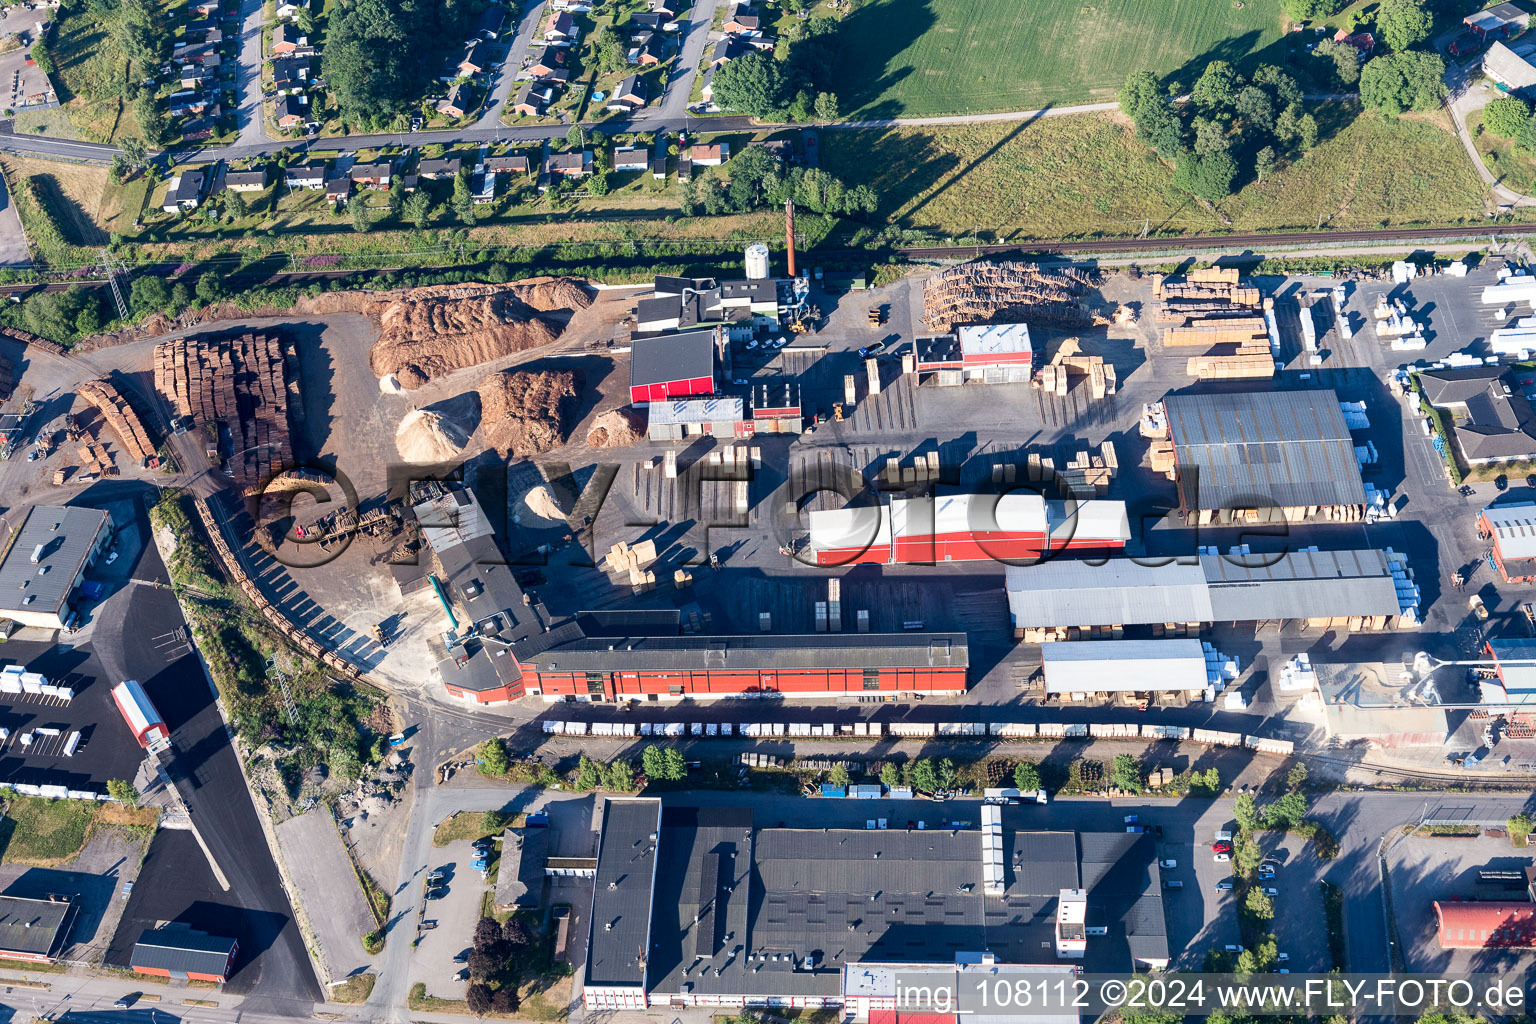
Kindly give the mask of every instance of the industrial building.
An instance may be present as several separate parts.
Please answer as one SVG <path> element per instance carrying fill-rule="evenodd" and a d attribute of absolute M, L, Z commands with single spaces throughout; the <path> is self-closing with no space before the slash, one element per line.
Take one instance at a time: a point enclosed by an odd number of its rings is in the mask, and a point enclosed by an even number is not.
<path fill-rule="evenodd" d="M 737 324 L 747 328 L 776 326 L 784 308 L 794 304 L 794 282 L 785 279 L 753 278 L 720 281 L 710 278 L 695 279 L 657 276 L 653 295 L 636 302 L 635 330 L 641 334 L 688 330 L 703 326 Z"/>
<path fill-rule="evenodd" d="M 752 423 L 747 416 L 743 398 L 731 396 L 664 400 L 650 402 L 647 417 L 647 437 L 654 441 L 679 441 L 706 436 L 724 440 L 732 440 L 753 436 Z"/>
<path fill-rule="evenodd" d="M 1437 938 L 1442 949 L 1536 948 L 1536 903 L 1528 901 L 1458 901 L 1435 901 L 1433 907 L 1437 924 Z"/>
<path fill-rule="evenodd" d="M 112 542 L 112 521 L 108 511 L 83 507 L 33 506 L 23 520 L 16 537 L 0 565 L 0 618 L 9 619 L 23 627 L 63 629 L 73 616 L 75 596 L 88 571 Z"/>
<path fill-rule="evenodd" d="M 1401 666 L 1374 662 L 1320 663 L 1307 658 L 1301 672 L 1282 672 L 1281 689 L 1287 688 L 1283 677 L 1290 676 L 1299 684 L 1312 684 L 1302 695 L 1299 707 L 1319 715 L 1330 742 L 1341 746 L 1358 745 L 1389 749 L 1413 747 L 1441 748 L 1452 734 L 1446 710 L 1438 704 L 1438 694 Z"/>
<path fill-rule="evenodd" d="M 196 980 L 220 983 L 227 981 L 232 971 L 239 947 L 236 939 L 213 936 L 182 924 L 171 924 L 144 931 L 131 952 L 130 966 L 137 973 L 180 980 Z"/>
<path fill-rule="evenodd" d="M 546 827 L 508 828 L 503 832 L 494 902 L 496 910 L 503 912 L 537 907 L 541 905 L 546 863 L 549 853 L 551 830 Z"/>
<path fill-rule="evenodd" d="M 587 1010 L 658 1007 L 837 1007 L 867 1013 L 883 995 L 875 968 L 934 968 L 959 964 L 1073 966 L 1092 973 L 1166 967 L 1169 952 L 1155 839 L 1151 834 L 1023 831 L 1025 808 L 982 806 L 982 828 L 893 829 L 822 827 L 809 809 L 794 825 L 758 823 L 748 808 L 678 806 L 653 798 L 610 799 L 603 812 L 584 989 Z"/>
<path fill-rule="evenodd" d="M 989 324 L 957 327 L 955 334 L 915 339 L 915 367 L 918 385 L 930 383 L 942 386 L 952 386 L 974 381 L 986 383 L 1027 383 L 1032 377 L 1034 353 L 1027 324 Z"/>
<path fill-rule="evenodd" d="M 932 563 L 988 559 L 999 561 L 1034 560 L 1048 552 L 1115 551 L 1123 549 L 1131 534 L 1124 502 L 1101 500 L 1074 502 L 1049 501 L 1034 492 L 1015 491 L 1001 495 L 971 494 L 915 498 L 891 498 L 888 504 L 813 511 L 808 515 L 808 552 L 816 565 L 841 566 L 856 564 Z"/>
<path fill-rule="evenodd" d="M 1509 370 L 1496 365 L 1422 370 L 1417 377 L 1423 398 L 1433 408 L 1447 412 L 1453 420 L 1453 431 L 1462 459 L 1469 467 L 1536 458 L 1536 414 L 1520 393 L 1518 384 Z"/>
<path fill-rule="evenodd" d="M 168 728 L 137 680 L 126 680 L 112 688 L 113 699 L 136 741 L 147 753 L 156 754 L 169 748 L 170 744 Z"/>
<path fill-rule="evenodd" d="M 1505 582 L 1515 584 L 1536 582 L 1536 501 L 1486 507 L 1479 516 L 1477 525 L 1479 537 L 1491 544 L 1489 555 Z"/>
<path fill-rule="evenodd" d="M 58 958 L 66 945 L 77 914 L 78 907 L 69 895 L 52 895 L 40 899 L 0 895 L 0 958 L 36 962 L 48 962 Z"/>
<path fill-rule="evenodd" d="M 1480 703 L 1489 715 L 1505 715 L 1511 723 L 1518 722 L 1523 725 L 1536 725 L 1536 639 L 1491 639 L 1485 642 L 1483 654 L 1492 663 L 1480 683 Z"/>
<path fill-rule="evenodd" d="M 1282 554 L 1240 555 L 1200 554 L 1196 559 L 1153 564 L 1120 557 L 1096 563 L 1057 558 L 1032 566 L 1009 566 L 1005 572 L 1005 586 L 1016 637 L 1033 641 L 1066 638 L 1039 634 L 1087 628 L 1174 624 L 1193 627 L 1213 623 L 1302 621 L 1311 626 L 1350 630 L 1382 629 L 1398 623 L 1417 622 L 1418 594 L 1405 560 L 1389 548 L 1326 552 L 1303 549 Z"/>
<path fill-rule="evenodd" d="M 966 690 L 969 659 L 965 634 L 915 632 L 880 634 L 827 632 L 807 635 L 683 635 L 677 610 L 591 611 L 557 620 L 521 589 L 499 550 L 493 530 L 473 494 L 461 485 L 426 481 L 413 486 L 414 509 L 438 571 L 430 577 L 449 628 L 433 641 L 440 676 L 449 695 L 481 705 L 501 703 L 529 696 L 586 701 L 697 699 L 746 695 L 821 697 L 836 694 L 955 694 Z"/>
<path fill-rule="evenodd" d="M 716 392 L 718 376 L 730 373 L 729 348 L 724 333 L 714 328 L 648 338 L 638 338 L 633 343 L 630 366 L 630 401 L 636 404 L 666 401 L 670 399 L 712 395 Z"/>
<path fill-rule="evenodd" d="M 1136 695 L 1167 694 L 1177 699 L 1201 700 L 1212 685 L 1205 648 L 1198 639 L 1167 638 L 1144 640 L 1101 640 L 1078 642 L 1048 642 L 1041 645 L 1045 689 L 1048 699 L 1082 700 L 1091 695 Z"/>
<path fill-rule="evenodd" d="M 1330 519 L 1362 519 L 1367 502 L 1354 445 L 1336 394 L 1331 389 L 1207 395 L 1169 395 L 1164 402 L 1173 451 L 1180 510 L 1187 520 L 1201 524 L 1243 522 L 1293 522 L 1321 515 Z"/>
<path fill-rule="evenodd" d="M 799 384 L 792 381 L 754 384 L 751 393 L 751 412 L 753 433 L 775 433 L 798 434 L 803 430 L 803 409 Z"/>

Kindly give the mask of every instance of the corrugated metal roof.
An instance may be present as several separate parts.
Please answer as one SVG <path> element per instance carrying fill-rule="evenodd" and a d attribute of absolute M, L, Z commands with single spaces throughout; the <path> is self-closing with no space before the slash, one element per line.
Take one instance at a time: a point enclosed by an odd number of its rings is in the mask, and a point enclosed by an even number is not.
<path fill-rule="evenodd" d="M 1098 565 L 1070 559 L 1055 559 L 1033 566 L 1010 566 L 1005 570 L 1006 590 L 1015 628 L 1213 621 L 1205 576 L 1199 564 L 1171 562 L 1160 566 L 1143 565 L 1128 559 L 1111 559 Z"/>
<path fill-rule="evenodd" d="M 710 397 L 712 398 L 674 400 L 650 403 L 648 415 L 650 424 L 678 424 L 728 422 L 739 422 L 745 419 L 745 404 L 741 397 Z"/>
<path fill-rule="evenodd" d="M 1199 641 L 1192 639 L 1153 639 L 1063 642 L 1041 644 L 1047 692 L 1074 693 L 1203 689 L 1208 683 L 1203 649 Z"/>
<path fill-rule="evenodd" d="M 1225 509 L 1351 505 L 1365 505 L 1365 495 L 1352 439 L 1332 389 L 1231 394 L 1167 396 L 1165 406 L 1178 466 L 1178 488 L 1181 502 L 1187 509 Z"/>
<path fill-rule="evenodd" d="M 1497 543 L 1500 555 L 1505 559 L 1517 559 L 1536 558 L 1536 501 L 1512 504 L 1485 508 L 1482 515 L 1492 532 Z"/>
<path fill-rule="evenodd" d="M 529 655 L 518 654 L 543 670 L 576 671 L 638 671 L 674 669 L 680 672 L 725 669 L 927 668 L 934 667 L 968 667 L 968 646 L 964 633 L 830 634 L 801 635 L 667 636 L 591 637 Z"/>
<path fill-rule="evenodd" d="M 135 945 L 130 958 L 130 966 L 137 968 L 150 968 L 170 971 L 173 975 L 192 973 L 222 977 L 228 967 L 230 956 L 236 946 L 236 939 L 218 937 L 183 926 L 172 926 L 144 931 Z"/>
<path fill-rule="evenodd" d="M 7 610 L 22 611 L 34 615 L 61 612 L 80 572 L 109 517 L 105 510 L 87 508 L 39 505 L 32 508 L 22 523 L 19 535 L 0 566 L 0 615 Z M 33 564 L 31 557 L 40 544 L 43 548 L 39 561 Z"/>
<path fill-rule="evenodd" d="M 1486 53 L 1484 59 L 1484 69 L 1512 89 L 1519 90 L 1536 86 L 1536 67 L 1501 42 L 1495 42 Z"/>
<path fill-rule="evenodd" d="M 657 862 L 655 837 L 660 827 L 661 801 L 653 798 L 609 799 L 605 807 L 599 849 L 586 979 L 588 985 L 643 985 L 646 975 L 645 961 L 649 944 L 653 884 Z"/>
<path fill-rule="evenodd" d="M 712 376 L 715 370 L 715 330 L 700 330 L 646 339 L 638 339 L 633 343 L 630 367 L 630 384 L 632 388 L 657 384 L 683 381 Z"/>
<path fill-rule="evenodd" d="M 1025 323 L 963 326 L 956 329 L 962 353 L 967 356 L 980 356 L 1030 353 L 1032 349 L 1029 329 Z"/>
<path fill-rule="evenodd" d="M 1205 555 L 1199 560 L 1209 584 L 1214 621 L 1243 621 L 1381 615 L 1396 616 L 1403 610 L 1385 555 L 1374 548 L 1341 551 L 1297 551 L 1281 554 L 1238 556 Z"/>

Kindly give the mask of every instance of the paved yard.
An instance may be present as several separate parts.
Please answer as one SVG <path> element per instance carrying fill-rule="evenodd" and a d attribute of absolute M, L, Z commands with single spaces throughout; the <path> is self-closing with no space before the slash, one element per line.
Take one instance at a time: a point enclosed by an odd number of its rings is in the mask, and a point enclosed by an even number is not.
<path fill-rule="evenodd" d="M 317 809 L 276 826 L 284 864 L 295 882 L 332 982 L 366 970 L 372 962 L 362 947 L 361 937 L 376 926 L 339 834 L 328 811 Z"/>
<path fill-rule="evenodd" d="M 1531 851 L 1514 849 L 1506 838 L 1457 838 L 1414 836 L 1395 843 L 1388 856 L 1393 911 L 1408 970 L 1416 972 L 1525 971 L 1536 965 L 1536 956 L 1529 951 L 1501 950 L 1443 950 L 1438 943 L 1432 902 L 1451 900 L 1526 900 L 1524 891 L 1478 882 L 1478 869 L 1523 870 L 1534 862 Z"/>
<path fill-rule="evenodd" d="M 470 865 L 473 855 L 471 842 L 461 840 L 435 852 L 429 870 L 440 870 L 446 880 L 446 893 L 439 898 L 425 901 L 424 919 L 436 926 L 422 933 L 422 938 L 411 959 L 410 982 L 424 982 L 429 994 L 452 999 L 465 999 L 468 982 L 452 980 L 463 967 L 452 962 L 454 956 L 470 948 L 475 925 L 480 916 L 483 896 L 491 888 Z M 390 941 L 409 941 L 411 922 L 402 922 Z M 424 875 L 414 885 L 424 885 Z"/>
<path fill-rule="evenodd" d="M 123 884 L 136 881 L 149 838 L 143 832 L 130 828 L 96 827 L 86 845 L 74 859 L 56 868 L 40 868 L 9 864 L 0 867 L 0 892 L 10 896 L 43 897 L 56 891 L 79 894 L 78 916 L 63 954 L 63 958 L 101 964 L 127 902 L 120 894 Z"/>

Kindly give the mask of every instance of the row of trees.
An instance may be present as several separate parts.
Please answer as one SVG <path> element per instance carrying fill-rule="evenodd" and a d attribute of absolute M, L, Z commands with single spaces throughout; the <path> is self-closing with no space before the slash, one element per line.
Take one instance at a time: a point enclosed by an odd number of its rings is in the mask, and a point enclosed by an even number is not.
<path fill-rule="evenodd" d="M 333 8 L 320 65 L 345 119 L 371 129 L 382 129 L 391 125 L 406 107 L 417 100 L 448 49 L 458 46 L 472 17 L 471 0 L 359 0 Z"/>
<path fill-rule="evenodd" d="M 737 153 L 727 165 L 728 184 L 720 178 L 711 176 L 683 183 L 681 211 L 685 217 L 701 213 L 716 215 L 782 205 L 788 199 L 793 199 L 799 209 L 831 215 L 858 216 L 874 212 L 878 201 L 878 195 L 867 185 L 849 187 L 838 177 L 820 168 L 786 167 L 766 147 L 750 146 Z"/>
<path fill-rule="evenodd" d="M 518 981 L 533 965 L 534 944 L 532 935 L 522 921 L 515 916 L 500 924 L 492 917 L 480 917 L 474 930 L 468 964 L 471 982 L 466 994 L 469 1009 L 480 1017 L 490 1012 L 511 1013 L 519 1008 Z M 490 981 L 499 983 L 493 990 Z"/>

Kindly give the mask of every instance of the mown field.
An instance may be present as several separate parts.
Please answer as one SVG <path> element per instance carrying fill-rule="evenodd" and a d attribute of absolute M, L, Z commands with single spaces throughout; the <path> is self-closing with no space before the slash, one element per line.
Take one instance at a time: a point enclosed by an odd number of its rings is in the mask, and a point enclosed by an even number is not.
<path fill-rule="evenodd" d="M 1049 118 L 1030 123 L 998 123 L 892 130 L 831 131 L 823 134 L 822 165 L 834 173 L 872 186 L 881 197 L 880 220 L 910 234 L 959 240 L 978 232 L 983 241 L 1052 238 L 1315 228 L 1319 222 L 1341 229 L 1481 220 L 1485 193 L 1460 144 L 1439 119 L 1409 117 L 1387 120 L 1344 103 L 1317 110 L 1324 138 L 1314 150 L 1261 183 L 1253 182 L 1211 211 L 1173 187 L 1171 169 L 1138 143 L 1127 121 L 1113 114 Z"/>
<path fill-rule="evenodd" d="M 1280 41 L 1282 21 L 1278 0 L 890 0 L 870 0 L 841 23 L 842 56 L 836 88 L 845 116 L 871 118 L 1015 110 L 1110 100 L 1132 71 L 1150 70 L 1191 84 L 1207 61 L 1218 58 L 1239 61 Z"/>

